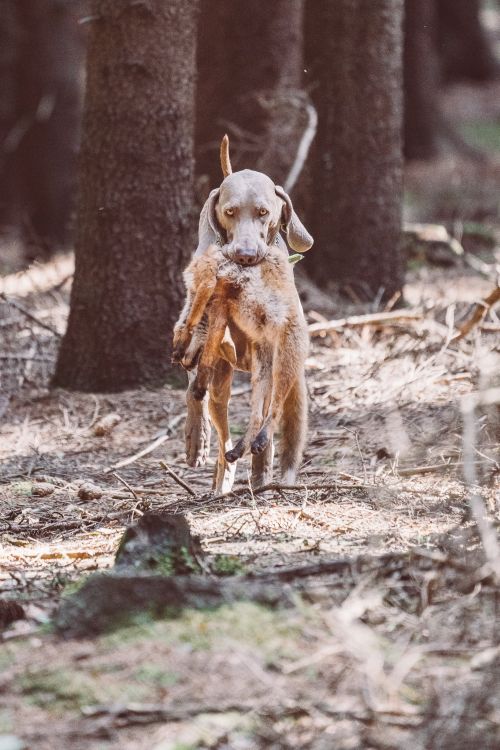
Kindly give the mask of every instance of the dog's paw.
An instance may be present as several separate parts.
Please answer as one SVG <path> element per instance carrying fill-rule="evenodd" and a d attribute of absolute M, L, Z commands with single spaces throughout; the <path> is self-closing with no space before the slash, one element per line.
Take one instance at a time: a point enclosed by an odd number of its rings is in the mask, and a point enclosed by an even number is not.
<path fill-rule="evenodd" d="M 225 458 L 229 463 L 233 463 L 243 456 L 245 448 L 243 439 L 240 439 L 233 448 L 225 453 Z"/>
<path fill-rule="evenodd" d="M 269 444 L 269 438 L 266 429 L 262 429 L 258 434 L 251 444 L 251 453 L 255 455 L 259 455 L 265 451 Z"/>

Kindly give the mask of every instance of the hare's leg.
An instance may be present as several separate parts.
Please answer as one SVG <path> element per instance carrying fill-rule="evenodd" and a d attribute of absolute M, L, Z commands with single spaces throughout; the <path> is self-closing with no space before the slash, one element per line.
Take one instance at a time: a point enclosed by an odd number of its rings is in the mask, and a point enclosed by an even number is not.
<path fill-rule="evenodd" d="M 267 406 L 271 400 L 272 382 L 272 346 L 266 343 L 253 344 L 252 349 L 251 384 L 252 388 L 250 421 L 245 433 L 232 450 L 226 453 L 226 460 L 232 462 L 243 456 L 249 449 L 252 442 L 262 426 Z"/>
<path fill-rule="evenodd" d="M 204 346 L 198 363 L 196 379 L 193 385 L 193 396 L 201 401 L 204 397 L 214 372 L 214 368 L 221 355 L 221 346 L 225 335 L 227 323 L 227 305 L 224 299 L 216 296 L 210 302 L 208 313 L 208 326 Z"/>

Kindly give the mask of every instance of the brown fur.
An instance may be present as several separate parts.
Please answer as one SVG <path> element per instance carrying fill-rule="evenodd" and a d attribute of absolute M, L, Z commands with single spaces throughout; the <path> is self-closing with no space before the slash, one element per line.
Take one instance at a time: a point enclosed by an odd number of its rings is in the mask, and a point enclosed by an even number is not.
<path fill-rule="evenodd" d="M 294 285 L 292 268 L 288 262 L 288 251 L 279 231 L 285 232 L 289 247 L 302 253 L 312 246 L 313 240 L 299 219 L 286 192 L 261 173 L 250 170 L 232 172 L 229 154 L 229 142 L 226 135 L 221 144 L 220 157 L 224 179 L 220 187 L 211 192 L 200 214 L 198 245 L 193 260 L 185 272 L 187 299 L 174 332 L 174 361 L 180 361 L 189 372 L 190 382 L 186 397 L 188 412 L 186 422 L 186 459 L 190 466 L 199 466 L 207 460 L 210 436 L 210 420 L 218 433 L 219 449 L 213 487 L 220 493 L 230 492 L 233 483 L 236 460 L 250 449 L 252 453 L 252 486 L 259 486 L 272 480 L 273 434 L 279 424 L 282 430 L 280 466 L 284 482 L 293 483 L 301 459 L 307 430 L 307 400 L 304 371 L 304 362 L 308 347 L 308 336 L 299 299 Z M 251 416 L 246 434 L 233 449 L 231 442 L 228 421 L 228 406 L 234 369 L 250 371 L 252 378 Z"/>
<path fill-rule="evenodd" d="M 243 267 L 226 259 L 218 246 L 210 246 L 203 255 L 193 259 L 184 274 L 188 295 L 188 303 L 176 327 L 174 337 L 174 360 L 182 361 L 190 345 L 195 330 L 207 309 L 208 325 L 205 341 L 198 364 L 198 371 L 191 390 L 195 398 L 202 401 L 209 385 L 213 382 L 215 369 L 221 356 L 236 364 L 237 358 L 235 349 L 232 358 L 222 350 L 228 324 L 236 325 L 248 340 L 251 356 L 252 394 L 251 415 L 247 432 L 234 448 L 225 451 L 225 460 L 233 463 L 249 450 L 256 455 L 264 453 L 280 423 L 284 428 L 281 462 L 282 474 L 287 481 L 293 481 L 302 455 L 306 429 L 306 396 L 304 378 L 304 364 L 308 348 L 308 334 L 294 282 L 292 267 L 283 251 L 276 246 L 269 248 L 266 257 L 257 266 Z"/>

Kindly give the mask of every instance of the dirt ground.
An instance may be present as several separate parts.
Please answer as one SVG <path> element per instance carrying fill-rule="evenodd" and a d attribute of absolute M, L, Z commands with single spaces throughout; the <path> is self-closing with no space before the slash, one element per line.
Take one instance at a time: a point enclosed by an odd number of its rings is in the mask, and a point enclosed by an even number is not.
<path fill-rule="evenodd" d="M 500 419 L 497 406 L 479 407 L 474 414 L 475 445 L 463 431 L 466 396 L 500 387 L 500 323 L 495 310 L 463 341 L 450 340 L 472 305 L 493 289 L 500 257 L 498 203 L 500 166 L 493 157 L 487 166 L 447 159 L 432 166 L 414 165 L 407 174 L 407 219 L 447 221 L 466 249 L 465 257 L 449 257 L 444 267 L 417 253 L 410 259 L 403 312 L 415 314 L 387 325 L 345 325 L 329 334 L 314 336 L 307 368 L 310 408 L 309 440 L 297 488 L 253 493 L 248 488 L 248 461 L 240 461 L 234 493 L 222 499 L 210 492 L 213 463 L 196 471 L 185 466 L 183 444 L 184 392 L 171 387 L 107 395 L 81 394 L 49 389 L 50 378 L 68 310 L 73 263 L 71 254 L 0 280 L 1 382 L 0 409 L 0 597 L 22 604 L 26 616 L 3 629 L 0 656 L 0 747 L 45 750 L 155 750 L 287 748 L 338 749 L 373 748 L 496 748 L 500 746 L 500 675 L 499 588 L 468 510 L 471 496 L 480 497 L 492 521 L 499 520 Z M 350 562 L 338 572 L 299 577 L 282 584 L 294 597 L 294 606 L 275 610 L 245 601 L 211 610 L 185 610 L 175 619 L 136 618 L 130 625 L 93 639 L 67 640 L 54 632 L 49 621 L 63 597 L 70 596 L 84 576 L 110 567 L 123 529 L 150 509 L 185 514 L 209 558 L 222 553 L 234 556 L 234 573 L 273 571 L 336 560 Z M 377 310 L 362 300 L 320 295 L 298 274 L 309 323 Z M 242 376 L 236 381 L 231 406 L 231 430 L 236 437 L 243 431 L 248 414 L 249 384 Z M 189 488 L 182 487 L 159 463 L 163 460 Z"/>

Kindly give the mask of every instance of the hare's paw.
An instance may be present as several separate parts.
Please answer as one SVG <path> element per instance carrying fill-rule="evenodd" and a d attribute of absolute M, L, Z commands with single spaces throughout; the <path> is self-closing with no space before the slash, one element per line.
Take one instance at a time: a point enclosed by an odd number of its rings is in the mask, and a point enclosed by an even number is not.
<path fill-rule="evenodd" d="M 192 339 L 192 332 L 186 325 L 180 325 L 175 327 L 174 332 L 173 343 L 172 362 L 177 363 L 181 363 Z"/>
<path fill-rule="evenodd" d="M 269 444 L 269 438 L 268 433 L 266 428 L 264 426 L 251 443 L 251 453 L 255 455 L 259 455 L 265 451 Z"/>
<path fill-rule="evenodd" d="M 244 438 L 241 438 L 236 444 L 233 448 L 225 453 L 225 458 L 227 462 L 232 463 L 236 462 L 240 458 L 242 457 L 245 452 L 245 443 Z"/>

